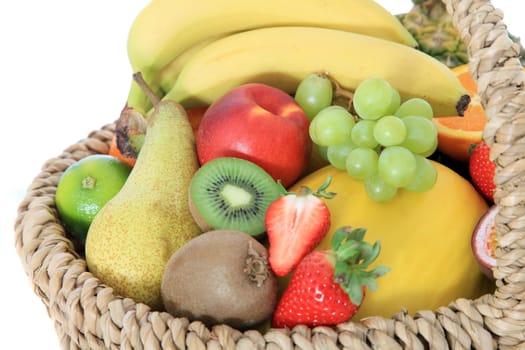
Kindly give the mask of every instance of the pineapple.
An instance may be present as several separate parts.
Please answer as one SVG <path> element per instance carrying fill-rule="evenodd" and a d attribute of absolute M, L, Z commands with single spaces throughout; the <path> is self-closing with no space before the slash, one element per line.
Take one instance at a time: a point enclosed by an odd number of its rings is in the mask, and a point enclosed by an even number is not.
<path fill-rule="evenodd" d="M 467 45 L 460 38 L 458 31 L 453 25 L 451 16 L 447 12 L 445 5 L 441 0 L 413 0 L 414 7 L 406 14 L 401 14 L 397 16 L 402 23 L 414 37 L 419 45 L 418 49 L 434 57 L 446 65 L 451 68 L 463 64 L 468 63 Z M 509 34 L 509 37 L 515 42 L 519 43 L 519 38 L 513 36 Z M 523 48 L 520 44 L 520 57 L 523 65 Z"/>

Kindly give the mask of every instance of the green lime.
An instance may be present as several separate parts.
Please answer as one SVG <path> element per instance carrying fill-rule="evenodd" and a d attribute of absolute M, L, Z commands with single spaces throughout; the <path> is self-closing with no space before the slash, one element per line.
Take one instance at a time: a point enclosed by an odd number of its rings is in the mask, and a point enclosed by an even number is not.
<path fill-rule="evenodd" d="M 66 169 L 59 181 L 56 193 L 56 205 L 60 218 L 68 233 L 83 244 L 85 240 L 90 225 L 94 217 L 105 204 L 118 193 L 126 181 L 131 170 L 130 167 L 115 157 L 103 154 L 97 154 L 83 158 Z"/>

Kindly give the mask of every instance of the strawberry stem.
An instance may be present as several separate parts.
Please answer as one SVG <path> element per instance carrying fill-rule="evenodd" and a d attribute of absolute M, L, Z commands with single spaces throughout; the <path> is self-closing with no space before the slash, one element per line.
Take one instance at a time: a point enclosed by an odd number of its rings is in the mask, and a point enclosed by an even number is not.
<path fill-rule="evenodd" d="M 315 193 L 312 194 L 316 195 L 316 196 L 328 199 L 335 197 L 336 193 L 334 192 L 327 192 L 326 190 L 330 184 L 332 179 L 332 177 L 330 176 L 328 176 L 324 183 L 319 187 Z"/>
<path fill-rule="evenodd" d="M 387 273 L 390 269 L 384 266 L 378 266 L 371 270 L 366 270 L 378 257 L 380 250 L 379 240 L 373 244 L 363 241 L 366 229 L 362 228 L 353 229 L 349 226 L 345 226 L 338 229 L 334 234 L 331 243 L 331 248 L 336 260 L 334 267 L 334 281 L 340 284 L 341 288 L 347 292 L 351 300 L 355 305 L 359 305 L 362 301 L 364 294 L 364 287 L 374 291 L 377 289 L 377 278 Z"/>
<path fill-rule="evenodd" d="M 283 195 L 295 194 L 298 195 L 307 195 L 311 194 L 317 197 L 328 199 L 335 197 L 336 193 L 334 192 L 327 192 L 326 190 L 331 183 L 332 177 L 328 176 L 324 183 L 314 192 L 310 188 L 306 186 L 300 186 L 298 193 L 290 192 L 282 185 L 280 180 L 276 181 Z"/>

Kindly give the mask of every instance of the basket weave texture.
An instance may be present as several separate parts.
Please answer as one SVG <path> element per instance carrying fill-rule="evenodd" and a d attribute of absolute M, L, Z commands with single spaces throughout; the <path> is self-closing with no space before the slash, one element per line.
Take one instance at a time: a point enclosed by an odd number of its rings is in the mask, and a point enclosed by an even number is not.
<path fill-rule="evenodd" d="M 54 198 L 59 178 L 68 166 L 80 159 L 95 153 L 107 153 L 114 130 L 114 124 L 106 125 L 67 149 L 60 155 L 47 161 L 29 187 L 25 198 L 20 205 L 15 227 L 15 245 L 26 273 L 54 322 L 61 347 L 67 349 L 327 349 L 525 349 L 525 191 L 524 160 L 525 110 L 524 74 L 519 61 L 519 47 L 510 40 L 503 21 L 503 13 L 486 0 L 444 0 L 463 41 L 468 43 L 470 72 L 478 83 L 478 92 L 489 119 L 484 134 L 485 140 L 491 148 L 490 156 L 497 164 L 495 202 L 499 207 L 496 223 L 498 241 L 495 292 L 475 300 L 459 299 L 435 310 L 423 310 L 410 315 L 403 309 L 390 318 L 374 317 L 352 321 L 333 327 L 308 328 L 302 325 L 289 330 L 271 330 L 263 334 L 255 330 L 240 331 L 224 325 L 207 328 L 204 324 L 173 317 L 165 312 L 153 312 L 146 305 L 115 295 L 112 289 L 100 283 L 87 269 L 85 261 L 76 251 L 57 218 Z"/>

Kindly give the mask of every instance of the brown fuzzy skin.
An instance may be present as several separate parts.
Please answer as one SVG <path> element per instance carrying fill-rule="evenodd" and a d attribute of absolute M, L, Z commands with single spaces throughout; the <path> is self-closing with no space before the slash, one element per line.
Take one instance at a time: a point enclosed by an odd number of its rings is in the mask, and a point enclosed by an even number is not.
<path fill-rule="evenodd" d="M 235 328 L 246 328 L 260 323 L 272 316 L 277 300 L 277 280 L 267 264 L 267 250 L 262 244 L 247 234 L 239 231 L 215 230 L 203 234 L 195 238 L 173 254 L 166 267 L 161 286 L 161 292 L 166 310 L 176 317 L 186 317 L 192 320 L 198 320 L 210 325 L 225 323 Z M 250 275 L 245 270 L 254 266 L 259 273 Z"/>
<path fill-rule="evenodd" d="M 194 174 L 198 168 L 193 131 L 182 106 L 166 101 L 159 104 L 156 111 L 151 115 L 145 140 L 134 167 L 122 189 L 97 214 L 90 227 L 86 241 L 86 260 L 90 271 L 105 284 L 113 288 L 117 294 L 146 304 L 156 310 L 163 310 L 160 288 L 164 268 L 171 255 L 183 245 L 201 232 L 193 220 L 189 208 L 186 191 Z"/>
<path fill-rule="evenodd" d="M 198 226 L 201 230 L 203 232 L 207 232 L 215 229 L 209 225 L 200 214 L 196 207 L 195 206 L 191 197 L 190 192 L 191 182 L 188 188 L 188 203 L 189 209 L 194 221 Z"/>

